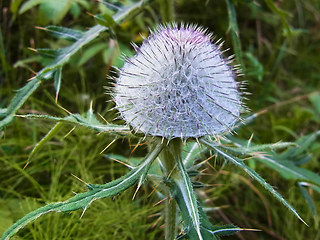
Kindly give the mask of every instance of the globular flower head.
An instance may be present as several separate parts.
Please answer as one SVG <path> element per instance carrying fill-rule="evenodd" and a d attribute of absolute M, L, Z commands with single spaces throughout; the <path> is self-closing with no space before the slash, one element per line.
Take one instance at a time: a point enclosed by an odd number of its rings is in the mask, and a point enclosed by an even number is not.
<path fill-rule="evenodd" d="M 207 34 L 205 29 L 192 25 L 179 25 L 173 24 L 159 27 L 143 42 L 141 48 L 135 47 L 137 53 L 134 57 L 126 59 L 124 66 L 120 71 L 113 94 L 116 105 L 123 119 L 135 129 L 141 131 L 147 135 L 159 136 L 167 138 L 181 137 L 185 139 L 191 137 L 200 137 L 206 135 L 215 135 L 228 132 L 239 118 L 242 101 L 241 93 L 239 91 L 239 83 L 235 81 L 235 72 L 230 65 L 230 59 L 223 58 L 220 44 L 212 43 L 212 34 Z"/>

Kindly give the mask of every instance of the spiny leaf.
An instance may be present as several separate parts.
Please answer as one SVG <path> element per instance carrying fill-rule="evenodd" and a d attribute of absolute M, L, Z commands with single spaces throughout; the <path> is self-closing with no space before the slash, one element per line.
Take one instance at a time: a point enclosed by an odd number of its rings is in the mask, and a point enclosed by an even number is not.
<path fill-rule="evenodd" d="M 52 75 L 56 68 L 60 67 L 66 63 L 72 55 L 73 55 L 82 47 L 88 43 L 92 40 L 101 32 L 105 30 L 105 27 L 98 26 L 94 26 L 85 33 L 82 38 L 77 41 L 68 47 L 64 48 L 63 53 L 58 57 L 50 64 L 39 72 L 36 77 L 26 84 L 23 88 L 19 89 L 17 93 L 11 101 L 7 111 L 6 117 L 0 121 L 0 129 L 7 125 L 14 119 L 14 115 L 16 111 L 20 108 L 27 99 L 40 85 L 42 79 L 46 79 L 52 78 Z"/>
<path fill-rule="evenodd" d="M 70 41 L 76 41 L 82 38 L 84 34 L 84 32 L 79 30 L 72 29 L 58 26 L 50 25 L 43 28 L 42 27 L 38 27 L 39 29 L 47 31 L 49 34 L 57 38 L 61 38 L 66 39 Z"/>
<path fill-rule="evenodd" d="M 18 90 L 16 95 L 14 96 L 9 105 L 5 114 L 1 115 L 4 117 L 0 122 L 0 129 L 1 129 L 10 123 L 14 119 L 14 115 L 16 112 L 23 104 L 27 99 L 39 86 L 41 82 L 40 78 L 36 77 L 29 82 L 22 88 Z M 52 72 L 48 71 L 46 74 L 48 77 L 51 76 Z"/>
<path fill-rule="evenodd" d="M 106 125 L 99 122 L 94 115 L 92 115 L 85 117 L 78 114 L 73 114 L 63 118 L 44 115 L 29 114 L 27 115 L 19 115 L 17 116 L 32 119 L 40 119 L 51 120 L 55 122 L 61 122 L 74 124 L 86 127 L 94 130 L 100 132 L 107 132 L 112 134 L 122 135 L 130 133 L 130 129 L 128 127 L 120 125 L 108 124 Z"/>
<path fill-rule="evenodd" d="M 96 38 L 99 34 L 108 29 L 105 27 L 100 25 L 96 25 L 88 30 L 89 31 L 84 32 L 82 36 L 70 46 L 64 48 L 61 54 L 53 61 L 47 66 L 37 73 L 36 77 L 27 83 L 23 88 L 19 89 L 17 93 L 13 98 L 8 106 L 7 111 L 4 117 L 0 122 L 0 129 L 1 129 L 12 122 L 14 118 L 14 115 L 16 112 L 24 103 L 28 98 L 40 85 L 42 80 L 46 80 L 51 79 L 56 69 L 62 66 L 68 62 L 70 58 L 84 46 Z M 133 12 L 141 8 L 144 1 L 140 1 L 129 6 L 123 8 L 114 15 L 113 18 L 115 22 L 119 23 L 129 15 Z"/>
<path fill-rule="evenodd" d="M 179 158 L 175 160 L 177 160 L 177 164 L 180 176 L 175 176 L 174 179 L 175 183 L 177 187 L 177 191 L 181 194 L 177 194 L 183 199 L 178 199 L 177 201 L 180 207 L 182 205 L 180 204 L 185 204 L 185 208 L 182 208 L 181 211 L 185 211 L 186 210 L 190 220 L 197 234 L 197 239 L 201 240 L 203 239 L 202 235 L 200 231 L 200 219 L 199 215 L 197 202 L 196 197 L 193 190 L 191 181 L 189 177 L 181 159 L 182 158 Z"/>
<path fill-rule="evenodd" d="M 97 23 L 101 25 L 109 28 L 110 27 L 114 26 L 116 24 L 114 20 L 109 14 L 105 13 L 104 14 L 96 15 L 94 16 Z"/>
<path fill-rule="evenodd" d="M 215 225 L 211 224 L 203 209 L 199 203 L 197 203 L 197 211 L 199 215 L 199 223 L 201 238 L 200 238 L 198 233 L 194 225 L 191 217 L 189 213 L 188 203 L 189 199 L 185 198 L 183 192 L 181 191 L 181 187 L 178 186 L 176 181 L 172 187 L 173 195 L 174 195 L 180 209 L 184 223 L 184 233 L 176 239 L 181 239 L 186 238 L 194 240 L 198 239 L 213 240 L 217 240 L 221 236 L 226 236 L 242 230 L 244 230 L 233 225 L 223 225 L 225 226 Z"/>
<path fill-rule="evenodd" d="M 53 59 L 57 57 L 62 53 L 63 53 L 63 49 L 56 49 L 58 50 L 47 48 L 37 48 L 36 50 L 40 55 L 40 56 L 44 57 L 53 58 Z"/>
<path fill-rule="evenodd" d="M 235 153 L 243 155 L 248 155 L 253 154 L 256 152 L 260 152 L 264 151 L 265 152 L 267 151 L 281 149 L 294 146 L 298 146 L 296 143 L 292 142 L 281 142 L 266 144 L 255 144 L 242 139 L 239 139 L 233 136 L 229 136 L 225 138 L 221 138 L 221 140 L 222 144 L 219 146 L 225 149 L 229 150 Z M 226 146 L 231 143 L 232 143 L 236 146 Z"/>
<path fill-rule="evenodd" d="M 217 147 L 215 143 L 212 143 L 212 141 L 208 139 L 202 138 L 200 141 L 210 148 L 212 148 L 216 153 L 220 155 L 227 160 L 228 160 L 234 164 L 242 169 L 252 177 L 267 190 L 277 199 L 283 204 L 298 218 L 304 223 L 307 225 L 304 221 L 296 211 L 279 193 L 275 191 L 271 185 L 269 184 L 259 175 L 252 169 L 247 166 L 242 160 L 232 155 L 225 152 L 218 147 Z"/>
<path fill-rule="evenodd" d="M 313 144 L 320 134 L 320 131 L 317 131 L 313 133 L 305 136 L 303 136 L 296 141 L 296 144 L 300 147 L 294 148 L 290 148 L 281 154 L 280 156 L 282 159 L 286 159 L 296 157 L 302 154 L 309 148 L 310 148 L 311 144 Z"/>
<path fill-rule="evenodd" d="M 255 158 L 261 162 L 280 173 L 283 177 L 291 179 L 300 180 L 306 180 L 314 183 L 320 186 L 320 176 L 317 174 L 313 172 L 303 168 L 301 168 L 297 166 L 291 161 L 279 159 L 277 159 L 273 156 L 269 157 L 263 156 L 259 156 Z"/>
<path fill-rule="evenodd" d="M 61 202 L 49 204 L 32 212 L 28 214 L 24 217 L 19 220 L 14 224 L 2 235 L 1 240 L 8 240 L 12 236 L 18 231 L 29 223 L 44 214 L 51 212 L 67 212 L 76 210 L 81 209 L 87 209 L 92 202 L 98 199 L 107 197 L 114 196 L 125 190 L 137 182 L 141 177 L 141 176 L 145 176 L 152 163 L 157 157 L 160 152 L 163 148 L 165 144 L 158 143 L 153 150 L 145 159 L 139 166 L 133 169 L 128 173 L 122 177 L 109 183 L 101 185 L 91 184 L 86 184 L 90 190 L 87 192 L 78 194 L 68 200 L 64 202 Z"/>
<path fill-rule="evenodd" d="M 231 224 L 230 225 L 214 226 L 211 227 L 211 229 L 206 229 L 212 234 L 218 236 L 228 236 L 240 231 L 245 230 Z"/>
<path fill-rule="evenodd" d="M 5 116 L 5 115 L 7 111 L 7 109 L 5 108 L 0 108 L 0 117 Z"/>
<path fill-rule="evenodd" d="M 187 169 L 193 166 L 195 161 L 199 158 L 200 158 L 201 152 L 202 154 L 205 150 L 206 152 L 206 148 L 201 148 L 201 146 L 196 142 L 188 142 L 184 147 L 181 154 L 182 155 L 181 157 L 183 160 L 184 165 L 186 169 Z"/>

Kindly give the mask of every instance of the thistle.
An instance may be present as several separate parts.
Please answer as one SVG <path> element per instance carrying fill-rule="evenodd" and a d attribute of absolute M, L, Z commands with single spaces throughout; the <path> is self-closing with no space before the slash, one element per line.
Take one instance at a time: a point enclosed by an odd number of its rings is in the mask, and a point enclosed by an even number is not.
<path fill-rule="evenodd" d="M 242 106 L 242 98 L 239 90 L 239 83 L 235 81 L 236 71 L 230 65 L 233 57 L 223 58 L 221 49 L 222 43 L 212 43 L 212 35 L 202 28 L 195 25 L 173 24 L 171 25 L 161 25 L 145 40 L 140 48 L 133 44 L 137 54 L 131 58 L 126 58 L 125 65 L 120 71 L 114 92 L 116 106 L 124 120 L 133 127 L 136 131 L 140 131 L 147 135 L 158 136 L 170 139 L 180 137 L 184 139 L 192 137 L 200 137 L 206 135 L 216 135 L 231 131 L 232 127 L 239 117 Z"/>
<path fill-rule="evenodd" d="M 210 136 L 214 136 L 233 131 L 234 125 L 240 118 L 240 113 L 243 109 L 242 96 L 240 92 L 240 83 L 235 81 L 237 70 L 231 66 L 232 57 L 226 58 L 222 57 L 221 43 L 212 43 L 212 35 L 202 28 L 194 25 L 181 25 L 174 24 L 160 26 L 145 40 L 140 48 L 133 44 L 137 52 L 134 57 L 126 59 L 125 65 L 120 71 L 113 94 L 116 105 L 121 117 L 137 131 L 140 131 L 147 135 L 163 137 L 150 140 L 149 153 L 136 165 L 130 166 L 130 171 L 122 177 L 105 184 L 95 184 L 85 183 L 88 188 L 87 192 L 79 193 L 66 201 L 49 204 L 33 211 L 14 223 L 2 236 L 1 240 L 7 240 L 27 224 L 46 213 L 55 212 L 68 212 L 80 209 L 85 212 L 93 201 L 98 199 L 116 196 L 133 185 L 138 184 L 135 194 L 146 179 L 151 180 L 159 194 L 163 199 L 159 202 L 165 202 L 164 212 L 165 232 L 165 240 L 181 239 L 204 240 L 217 240 L 222 236 L 229 235 L 238 231 L 246 230 L 233 225 L 215 225 L 211 224 L 194 191 L 192 186 L 203 187 L 201 183 L 192 182 L 194 177 L 200 174 L 199 167 L 208 161 L 197 162 L 203 152 L 213 153 L 222 157 L 245 171 L 282 203 L 297 217 L 303 221 L 294 208 L 261 177 L 252 169 L 246 165 L 237 155 L 243 155 L 249 157 L 255 156 L 261 160 L 267 161 L 264 155 L 252 151 L 258 149 L 263 150 L 288 146 L 288 143 L 275 145 L 267 144 L 250 148 L 251 138 L 247 144 L 242 145 L 243 140 L 230 145 L 233 141 L 226 136 L 218 141 L 213 140 Z M 86 117 L 76 114 L 61 118 L 39 115 L 28 116 L 49 119 L 53 119 L 58 122 L 39 145 L 48 140 L 61 126 L 62 122 L 77 124 L 99 131 L 122 136 L 130 132 L 129 128 L 112 124 L 102 125 L 94 116 L 91 108 Z M 199 138 L 198 141 L 188 141 L 183 145 L 180 139 Z M 279 161 L 277 166 L 283 164 Z"/>

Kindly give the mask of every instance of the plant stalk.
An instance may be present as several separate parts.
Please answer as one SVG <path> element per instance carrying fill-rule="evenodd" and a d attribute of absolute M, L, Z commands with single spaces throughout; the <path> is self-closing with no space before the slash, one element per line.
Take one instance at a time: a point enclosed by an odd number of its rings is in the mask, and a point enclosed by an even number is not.
<path fill-rule="evenodd" d="M 165 240 L 171 240 L 175 239 L 177 232 L 177 206 L 176 202 L 174 198 L 172 198 L 170 188 L 166 188 L 164 193 L 167 198 L 165 202 L 164 212 L 165 228 Z M 175 171 L 177 171 L 177 164 L 176 159 L 181 153 L 181 139 L 174 139 L 169 142 L 167 147 L 161 152 L 160 157 L 163 167 L 164 174 L 166 178 L 170 181 L 171 176 L 173 176 Z"/>

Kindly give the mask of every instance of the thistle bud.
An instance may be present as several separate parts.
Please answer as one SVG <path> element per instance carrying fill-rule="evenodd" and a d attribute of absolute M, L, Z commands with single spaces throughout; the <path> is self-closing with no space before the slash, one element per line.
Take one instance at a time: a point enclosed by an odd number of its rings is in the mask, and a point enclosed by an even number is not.
<path fill-rule="evenodd" d="M 180 137 L 184 139 L 191 137 L 200 137 L 206 135 L 216 135 L 228 132 L 239 118 L 242 101 L 241 93 L 239 91 L 239 83 L 235 81 L 235 72 L 230 64 L 232 58 L 223 58 L 221 48 L 222 44 L 212 43 L 212 35 L 200 27 L 192 25 L 179 25 L 174 24 L 159 27 L 145 40 L 140 48 L 135 45 L 136 55 L 127 59 L 116 80 L 116 86 L 113 93 L 117 108 L 122 118 L 135 129 L 147 135 L 160 136 L 166 138 L 173 138 Z"/>

